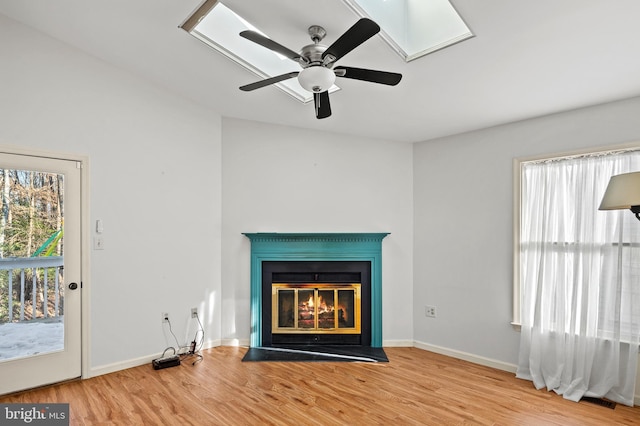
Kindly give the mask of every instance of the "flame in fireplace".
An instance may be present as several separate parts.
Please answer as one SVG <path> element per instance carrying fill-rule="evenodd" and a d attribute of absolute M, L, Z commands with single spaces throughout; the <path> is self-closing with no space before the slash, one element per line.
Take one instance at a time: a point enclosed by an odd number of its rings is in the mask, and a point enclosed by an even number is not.
<path fill-rule="evenodd" d="M 334 311 L 334 306 L 326 303 L 322 296 L 318 295 L 318 312 L 319 314 L 324 313 L 329 313 Z"/>
<path fill-rule="evenodd" d="M 317 311 L 320 315 L 320 313 L 329 313 L 334 311 L 335 309 L 332 304 L 328 304 L 320 294 L 317 301 Z M 315 300 L 312 294 L 307 301 L 302 302 L 301 307 L 305 310 L 314 310 L 315 306 Z"/>

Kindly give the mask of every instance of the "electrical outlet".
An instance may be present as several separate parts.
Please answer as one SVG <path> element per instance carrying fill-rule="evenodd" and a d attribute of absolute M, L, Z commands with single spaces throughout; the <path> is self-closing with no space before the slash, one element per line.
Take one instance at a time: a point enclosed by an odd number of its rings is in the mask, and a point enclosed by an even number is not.
<path fill-rule="evenodd" d="M 169 323 L 169 314 L 167 313 L 162 313 L 162 321 L 163 325 L 165 323 Z"/>
<path fill-rule="evenodd" d="M 428 317 L 435 318 L 436 316 L 436 307 L 434 306 L 425 305 L 425 316 Z"/>
<path fill-rule="evenodd" d="M 197 318 L 198 315 L 197 308 L 193 307 L 195 308 L 191 308 L 191 318 Z"/>

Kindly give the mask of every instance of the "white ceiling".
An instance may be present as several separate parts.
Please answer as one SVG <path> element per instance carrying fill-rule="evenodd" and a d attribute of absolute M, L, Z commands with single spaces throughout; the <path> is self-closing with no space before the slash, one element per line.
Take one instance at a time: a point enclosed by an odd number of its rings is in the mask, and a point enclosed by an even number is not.
<path fill-rule="evenodd" d="M 37 29 L 121 68 L 143 77 L 225 116 L 397 141 L 416 142 L 552 113 L 640 95 L 640 0 L 452 0 L 453 4 L 474 33 L 474 38 L 406 64 L 377 35 L 338 61 L 338 65 L 377 69 L 402 73 L 404 77 L 398 86 L 393 87 L 346 79 L 340 79 L 341 90 L 331 96 L 332 116 L 322 120 L 315 119 L 312 104 L 303 105 L 273 86 L 242 93 L 237 87 L 260 79 L 253 74 L 196 40 L 178 27 L 200 4 L 199 0 L 0 0 L 0 13 Z M 313 24 L 323 25 L 328 34 L 323 43 L 330 44 L 359 18 L 342 1 L 274 0 L 267 1 L 225 0 L 226 4 L 276 41 L 296 51 L 310 42 L 306 29 Z"/>

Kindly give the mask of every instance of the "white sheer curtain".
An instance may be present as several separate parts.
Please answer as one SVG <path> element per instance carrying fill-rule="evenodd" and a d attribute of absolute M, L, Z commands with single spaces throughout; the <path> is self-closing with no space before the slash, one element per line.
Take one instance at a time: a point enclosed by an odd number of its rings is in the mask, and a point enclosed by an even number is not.
<path fill-rule="evenodd" d="M 640 152 L 627 152 L 524 164 L 522 169 L 520 251 L 521 309 L 521 339 L 517 377 L 531 380 L 538 389 L 545 387 L 575 401 L 584 396 L 603 397 L 628 405 L 633 405 L 640 335 L 640 223 L 630 211 L 597 211 L 611 175 L 640 170 Z"/>

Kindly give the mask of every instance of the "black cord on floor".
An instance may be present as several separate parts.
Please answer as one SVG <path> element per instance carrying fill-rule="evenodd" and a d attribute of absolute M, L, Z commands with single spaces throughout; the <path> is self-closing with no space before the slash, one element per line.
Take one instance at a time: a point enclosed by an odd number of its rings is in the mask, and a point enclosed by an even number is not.
<path fill-rule="evenodd" d="M 205 334 L 203 326 L 199 318 L 199 316 L 196 311 L 195 316 L 197 320 L 199 327 L 195 334 L 192 342 L 187 353 L 180 354 L 182 362 L 190 358 L 195 357 L 195 360 L 191 363 L 194 365 L 202 361 L 203 357 L 200 352 L 204 344 L 204 338 Z M 200 339 L 197 338 L 200 334 Z"/>
<path fill-rule="evenodd" d="M 167 322 L 169 326 L 169 330 L 175 341 L 178 348 L 170 347 L 166 348 L 161 357 L 165 356 L 167 350 L 172 349 L 175 355 L 179 356 L 181 363 L 192 357 L 197 358 L 191 363 L 194 365 L 203 360 L 203 356 L 200 353 L 204 344 L 205 331 L 197 313 L 195 315 L 200 328 L 195 332 L 194 338 L 190 346 L 181 346 L 179 343 L 177 338 L 172 329 L 171 322 L 167 318 Z M 200 338 L 198 341 L 198 336 L 200 333 Z M 180 352 L 185 350 L 188 352 Z"/>

